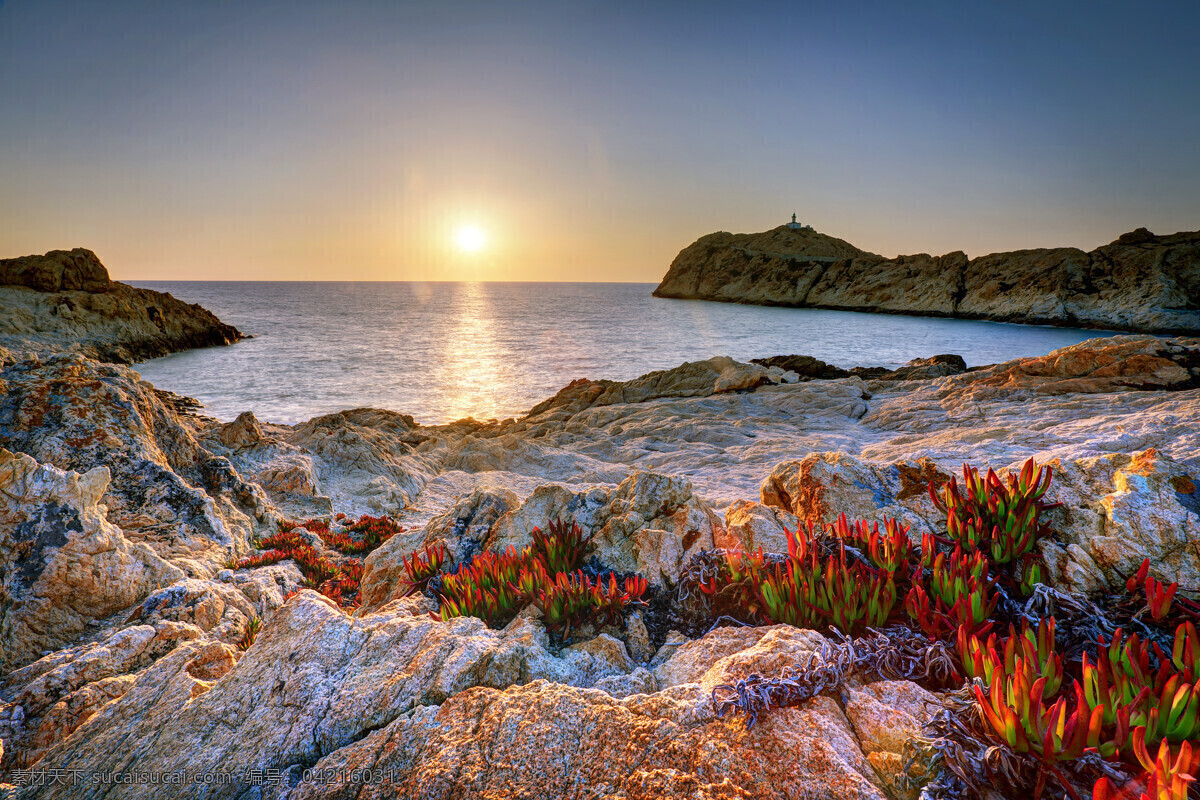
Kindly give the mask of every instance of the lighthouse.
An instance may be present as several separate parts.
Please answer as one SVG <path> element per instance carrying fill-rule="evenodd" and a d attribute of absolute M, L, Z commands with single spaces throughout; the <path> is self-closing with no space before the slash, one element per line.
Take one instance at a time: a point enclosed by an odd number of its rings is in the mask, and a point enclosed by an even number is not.
<path fill-rule="evenodd" d="M 812 225 L 806 225 L 797 221 L 797 217 L 796 213 L 793 213 L 791 222 L 787 223 L 787 228 L 795 230 L 812 230 Z"/>

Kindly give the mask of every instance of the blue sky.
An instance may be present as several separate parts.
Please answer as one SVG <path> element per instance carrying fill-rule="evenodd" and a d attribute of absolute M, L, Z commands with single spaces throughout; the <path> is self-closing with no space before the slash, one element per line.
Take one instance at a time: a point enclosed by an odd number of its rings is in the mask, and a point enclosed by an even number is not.
<path fill-rule="evenodd" d="M 396 279 L 657 280 L 680 248 L 713 230 L 758 231 L 778 225 L 794 211 L 818 229 L 886 255 L 963 249 L 972 256 L 1024 246 L 1096 246 L 1142 224 L 1159 233 L 1200 228 L 1200 65 L 1193 42 L 1200 14 L 1191 3 L 757 3 L 451 3 L 74 2 L 11 0 L 0 5 L 0 257 L 81 245 L 95 249 L 116 277 L 131 279 Z M 457 252 L 453 233 L 466 224 L 485 230 L 489 244 L 478 253 Z"/>

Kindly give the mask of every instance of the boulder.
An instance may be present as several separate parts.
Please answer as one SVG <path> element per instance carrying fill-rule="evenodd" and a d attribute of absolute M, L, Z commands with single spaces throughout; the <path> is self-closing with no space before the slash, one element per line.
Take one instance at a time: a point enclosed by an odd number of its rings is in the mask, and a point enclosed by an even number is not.
<path fill-rule="evenodd" d="M 724 518 L 726 537 L 717 545 L 731 549 L 739 549 L 746 552 L 755 552 L 760 548 L 767 553 L 788 553 L 788 532 L 795 533 L 802 523 L 798 517 L 781 508 L 745 500 L 739 500 L 727 507 Z"/>
<path fill-rule="evenodd" d="M 487 549 L 499 551 L 511 545 L 519 550 L 531 542 L 533 528 L 548 530 L 549 522 L 559 520 L 576 523 L 593 535 L 596 559 L 607 569 L 640 573 L 655 587 L 675 581 L 683 565 L 700 549 L 711 549 L 723 535 L 720 521 L 709 507 L 693 493 L 690 482 L 682 478 L 651 473 L 635 473 L 615 488 L 599 487 L 577 492 L 558 485 L 541 486 L 515 510 L 502 515 L 494 525 L 486 542 Z"/>
<path fill-rule="evenodd" d="M 1064 503 L 1064 507 L 1051 513 L 1050 520 L 1055 524 L 1057 542 L 1046 542 L 1043 550 L 1053 581 L 1069 589 L 1087 592 L 1122 591 L 1125 580 L 1139 569 L 1143 559 L 1150 558 L 1152 576 L 1165 582 L 1178 582 L 1185 590 L 1200 587 L 1200 557 L 1195 543 L 1200 540 L 1200 493 L 1197 489 L 1197 473 L 1154 450 L 1131 454 L 1116 454 L 1067 462 L 1056 460 L 1049 462 L 1056 475 L 1047 499 Z"/>
<path fill-rule="evenodd" d="M 802 460 L 784 462 L 776 466 L 761 486 L 760 494 L 763 505 L 774 507 L 802 521 L 833 522 L 843 513 L 852 521 L 861 519 L 882 524 L 884 519 L 893 518 L 910 527 L 909 538 L 919 542 L 922 534 L 940 530 L 941 518 L 935 512 L 927 493 L 930 480 L 940 484 L 951 477 L 929 459 L 885 465 L 868 463 L 841 452 L 808 453 Z"/>
<path fill-rule="evenodd" d="M 527 416 L 531 418 L 567 418 L 588 408 L 620 404 L 641 403 L 660 398 L 703 397 L 727 392 L 746 391 L 765 385 L 793 382 L 798 378 L 780 367 L 738 362 L 727 356 L 718 356 L 705 361 L 689 362 L 673 369 L 651 372 L 632 380 L 623 382 L 575 380 L 552 398 L 534 407 Z"/>
<path fill-rule="evenodd" d="M 679 692 L 636 695 L 620 700 L 598 691 L 577 689 L 539 681 L 506 690 L 471 689 L 440 705 L 407 712 L 388 726 L 316 762 L 315 772 L 374 768 L 392 777 L 395 783 L 355 787 L 306 782 L 297 787 L 294 798 L 378 798 L 399 796 L 433 798 L 518 796 L 532 800 L 583 796 L 583 791 L 636 800 L 679 796 L 707 800 L 818 797 L 834 800 L 883 800 L 885 795 L 848 722 L 834 701 L 823 696 L 800 708 L 778 710 L 749 732 L 740 721 L 715 719 L 702 694 L 694 686 Z"/>
<path fill-rule="evenodd" d="M 110 282 L 107 270 L 92 251 L 82 248 L 76 248 L 69 251 L 55 250 L 42 255 L 34 255 L 16 258 L 0 259 L 0 285 L 23 286 L 42 292 L 58 292 L 68 290 L 95 292 L 109 288 Z"/>
<path fill-rule="evenodd" d="M 214 797 L 235 797 L 245 790 L 248 769 L 289 770 L 359 741 L 370 732 L 423 707 L 432 707 L 476 684 L 501 688 L 542 678 L 566 685 L 587 685 L 632 669 L 622 643 L 604 636 L 565 650 L 559 658 L 546 651 L 546 632 L 538 622 L 521 617 L 504 632 L 488 630 L 479 619 L 462 618 L 443 623 L 396 608 L 360 618 L 349 617 L 314 592 L 303 591 L 266 620 L 252 647 L 239 657 L 222 644 L 205 639 L 184 642 L 143 670 L 118 698 L 102 707 L 40 757 L 42 767 L 70 764 L 85 770 L 118 771 L 130 763 L 149 771 L 181 769 L 231 773 L 237 783 L 214 788 Z M 129 788 L 128 797 L 187 797 L 192 789 L 145 785 Z M 48 796 L 72 797 L 77 788 L 57 786 Z"/>
<path fill-rule="evenodd" d="M 22 666 L 49 650 L 56 650 L 78 637 L 93 622 L 139 601 L 151 591 L 183 577 L 183 571 L 165 561 L 146 545 L 130 541 L 121 530 L 106 520 L 106 508 L 100 503 L 111 479 L 107 467 L 98 467 L 84 474 L 63 471 L 0 448 L 0 633 L 5 645 L 0 654 L 0 673 Z"/>
<path fill-rule="evenodd" d="M 103 499 L 109 520 L 189 574 L 209 578 L 231 558 L 243 555 L 259 529 L 273 525 L 264 491 L 245 480 L 226 457 L 215 454 L 199 442 L 196 429 L 205 423 L 179 410 L 129 368 L 94 363 L 77 355 L 57 356 L 43 363 L 23 362 L 0 372 L 5 397 L 0 407 L 0 445 L 61 469 L 85 472 L 106 464 L 112 475 Z"/>

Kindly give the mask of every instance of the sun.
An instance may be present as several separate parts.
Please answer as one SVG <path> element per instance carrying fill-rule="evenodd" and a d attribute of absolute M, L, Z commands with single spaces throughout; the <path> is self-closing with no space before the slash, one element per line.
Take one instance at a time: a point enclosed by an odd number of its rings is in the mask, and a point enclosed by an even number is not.
<path fill-rule="evenodd" d="M 457 229 L 454 236 L 456 245 L 461 252 L 468 253 L 475 253 L 480 251 L 487 245 L 487 233 L 481 228 L 474 225 L 463 225 Z"/>

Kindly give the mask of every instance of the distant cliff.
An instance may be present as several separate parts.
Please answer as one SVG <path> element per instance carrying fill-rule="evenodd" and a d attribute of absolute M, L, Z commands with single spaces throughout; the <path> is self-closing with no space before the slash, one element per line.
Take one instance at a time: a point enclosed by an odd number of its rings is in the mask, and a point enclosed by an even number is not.
<path fill-rule="evenodd" d="M 1142 227 L 1088 253 L 1075 248 L 1035 249 L 993 254 L 969 260 L 961 251 L 934 258 L 926 253 L 889 259 L 857 249 L 845 241 L 810 230 L 794 230 L 784 226 L 759 234 L 716 233 L 705 236 L 680 252 L 653 295 L 661 297 L 977 319 L 1159 333 L 1200 333 L 1200 231 L 1156 236 Z"/>
<path fill-rule="evenodd" d="M 111 280 L 105 267 L 91 250 L 78 249 L 0 260 L 0 365 L 31 357 L 45 358 L 60 352 L 76 352 L 105 361 L 128 363 L 191 348 L 230 344 L 244 337 L 239 330 L 224 323 L 201 306 L 184 303 L 169 294 L 136 288 Z"/>

